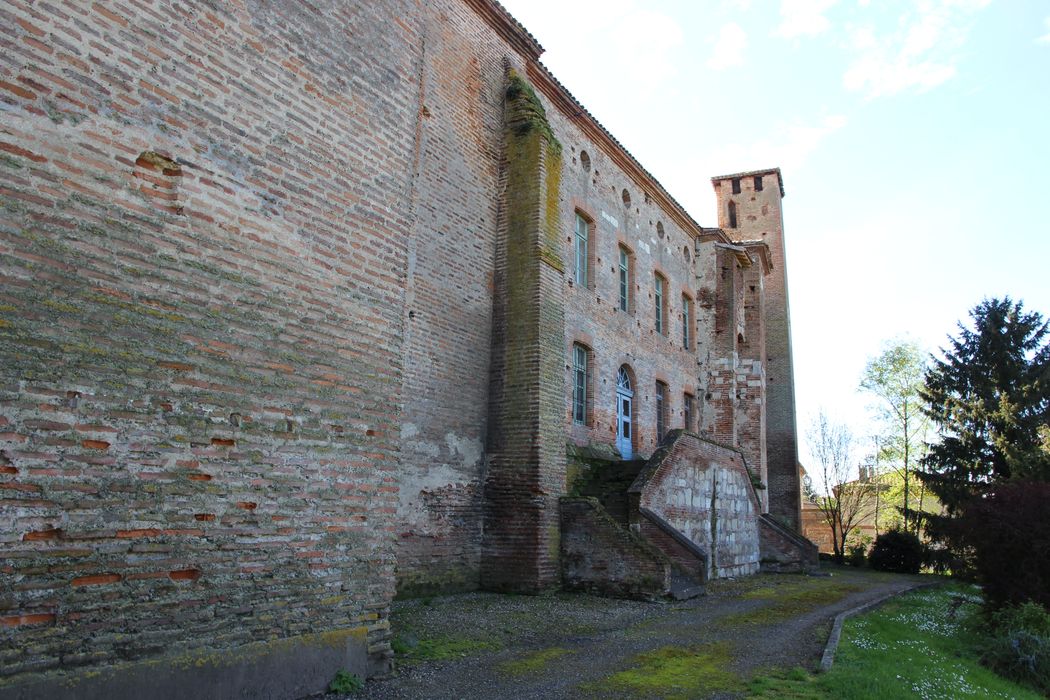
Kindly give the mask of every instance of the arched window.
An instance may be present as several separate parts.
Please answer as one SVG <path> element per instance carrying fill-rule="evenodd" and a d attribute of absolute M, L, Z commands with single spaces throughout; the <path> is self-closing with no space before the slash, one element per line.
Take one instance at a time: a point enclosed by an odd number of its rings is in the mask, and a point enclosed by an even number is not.
<path fill-rule="evenodd" d="M 616 449 L 624 459 L 631 459 L 634 451 L 633 407 L 634 403 L 634 396 L 630 371 L 626 365 L 622 365 L 619 369 L 617 375 L 616 404 Z"/>
<path fill-rule="evenodd" d="M 617 388 L 632 392 L 632 386 L 629 372 L 626 366 L 620 366 L 617 377 Z"/>
<path fill-rule="evenodd" d="M 731 201 L 728 204 L 728 211 L 729 227 L 734 229 L 738 227 L 737 216 L 737 210 L 735 202 Z"/>

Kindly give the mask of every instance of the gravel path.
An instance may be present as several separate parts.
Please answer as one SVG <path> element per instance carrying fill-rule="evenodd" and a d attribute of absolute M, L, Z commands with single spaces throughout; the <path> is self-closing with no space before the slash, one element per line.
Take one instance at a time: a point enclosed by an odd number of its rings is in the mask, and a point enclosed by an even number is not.
<path fill-rule="evenodd" d="M 711 583 L 706 596 L 683 602 L 649 603 L 561 593 L 539 596 L 514 596 L 480 593 L 398 602 L 392 613 L 401 660 L 392 678 L 371 681 L 358 697 L 377 698 L 517 699 L 521 698 L 742 697 L 744 683 L 755 674 L 799 666 L 816 668 L 833 618 L 838 613 L 884 595 L 910 587 L 923 578 L 874 573 L 846 568 L 829 568 L 830 576 L 764 575 Z M 654 653 L 669 655 L 686 667 L 661 666 L 670 676 L 642 671 L 643 685 L 625 678 L 621 672 L 641 668 Z M 710 685 L 680 686 L 683 678 L 706 670 L 714 679 Z"/>

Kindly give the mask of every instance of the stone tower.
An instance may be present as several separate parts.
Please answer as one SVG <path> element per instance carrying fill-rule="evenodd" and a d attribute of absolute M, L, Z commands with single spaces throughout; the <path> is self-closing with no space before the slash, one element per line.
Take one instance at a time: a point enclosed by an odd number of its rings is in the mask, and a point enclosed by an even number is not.
<path fill-rule="evenodd" d="M 717 200 L 719 226 L 735 241 L 743 243 L 760 241 L 768 246 L 772 270 L 765 283 L 765 323 L 767 367 L 766 439 L 767 443 L 769 512 L 798 531 L 801 521 L 801 506 L 788 294 L 783 231 L 782 199 L 784 192 L 780 170 L 775 168 L 714 177 L 712 181 Z"/>

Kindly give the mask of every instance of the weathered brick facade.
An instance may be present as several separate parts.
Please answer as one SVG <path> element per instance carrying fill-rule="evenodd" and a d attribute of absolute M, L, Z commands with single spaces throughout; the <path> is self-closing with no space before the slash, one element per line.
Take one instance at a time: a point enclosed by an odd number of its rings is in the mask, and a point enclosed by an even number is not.
<path fill-rule="evenodd" d="M 801 526 L 801 495 L 797 446 L 797 430 L 795 410 L 783 217 L 781 202 L 785 193 L 779 168 L 721 176 L 711 179 L 716 192 L 719 225 L 735 241 L 760 241 L 768 246 L 771 267 L 777 272 L 768 278 L 765 291 L 766 301 L 764 314 L 766 362 L 766 430 L 768 473 L 770 491 L 769 512 L 797 531 Z"/>
<path fill-rule="evenodd" d="M 770 510 L 788 519 L 798 483 L 783 467 L 796 451 L 778 173 L 744 210 L 749 229 L 702 229 L 538 62 L 540 46 L 491 0 L 280 3 L 271 1 L 90 3 L 11 0 L 0 11 L 0 618 L 0 697 L 192 694 L 193 683 L 236 693 L 302 694 L 320 690 L 338 668 L 372 676 L 390 668 L 388 608 L 393 595 L 479 588 L 536 591 L 562 582 L 560 497 L 569 491 L 566 443 L 617 456 L 619 369 L 631 379 L 631 451 L 646 458 L 660 445 L 657 422 L 737 447 L 738 477 L 768 486 Z M 576 345 L 587 352 L 586 415 L 574 416 Z M 577 283 L 577 216 L 588 224 L 587 280 Z M 647 586 L 661 577 L 646 569 L 624 577 Z M 621 249 L 625 256 L 627 310 L 621 308 Z M 656 328 L 658 278 L 663 300 Z"/>

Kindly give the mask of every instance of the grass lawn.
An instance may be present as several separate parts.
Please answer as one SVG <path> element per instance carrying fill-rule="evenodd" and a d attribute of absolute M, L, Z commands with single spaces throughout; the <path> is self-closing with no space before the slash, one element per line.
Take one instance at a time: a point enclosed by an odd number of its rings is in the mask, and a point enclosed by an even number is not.
<path fill-rule="evenodd" d="M 975 639 L 970 636 L 964 623 L 969 616 L 978 614 L 980 598 L 978 589 L 969 586 L 951 585 L 917 591 L 892 600 L 875 611 L 846 620 L 834 667 L 825 674 L 813 674 L 801 669 L 755 678 L 749 686 L 749 697 L 773 699 L 848 698 L 882 700 L 886 698 L 1010 698 L 1039 700 L 1040 694 L 1002 678 L 978 663 Z"/>

